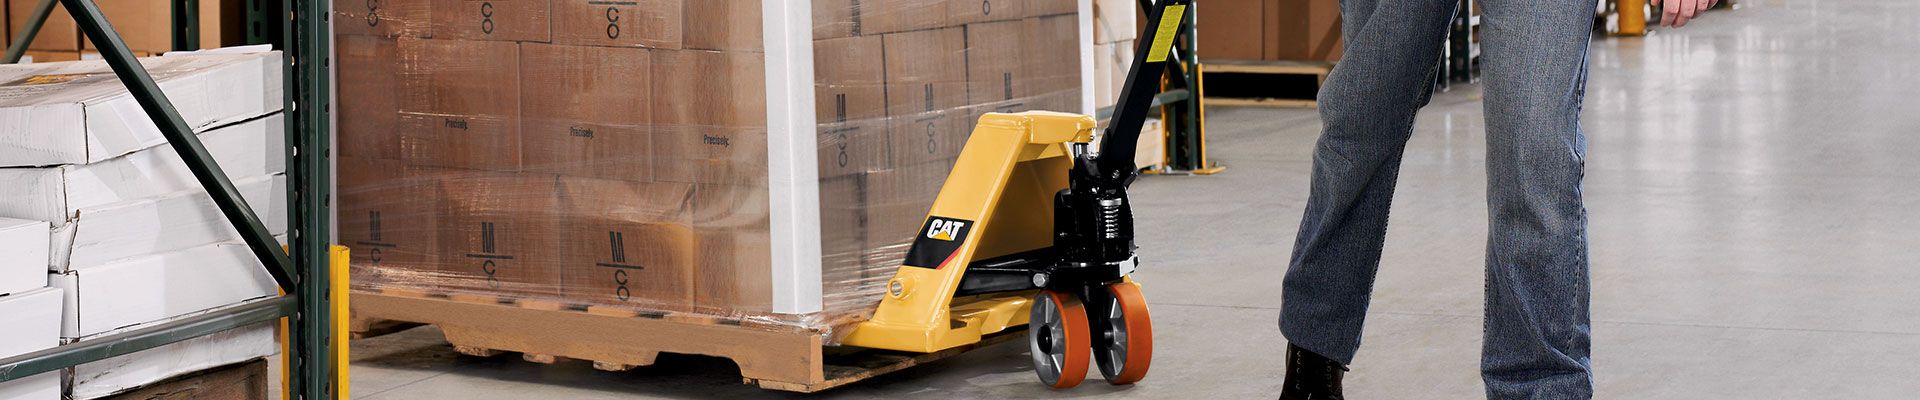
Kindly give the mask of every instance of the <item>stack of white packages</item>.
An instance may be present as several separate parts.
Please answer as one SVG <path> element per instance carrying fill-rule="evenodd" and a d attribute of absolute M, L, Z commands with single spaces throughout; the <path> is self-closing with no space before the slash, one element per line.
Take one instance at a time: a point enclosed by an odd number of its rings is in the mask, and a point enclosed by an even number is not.
<path fill-rule="evenodd" d="M 5 357 L 145 327 L 246 300 L 275 295 L 277 287 L 154 124 L 102 60 L 0 66 L 0 188 L 0 265 L 0 356 Z M 223 49 L 142 59 L 142 63 L 263 223 L 277 235 L 284 233 L 286 218 L 280 53 L 260 49 Z M 0 384 L 0 399 L 94 399 L 187 373 L 270 355 L 277 351 L 273 326 L 264 324 L 77 366 L 64 389 L 57 374 Z"/>
<path fill-rule="evenodd" d="M 62 289 L 47 287 L 46 263 L 48 251 L 48 222 L 0 217 L 0 267 L 0 359 L 41 350 L 59 345 L 62 302 Z M 49 372 L 0 384 L 0 399 L 59 399 L 62 394 L 58 372 Z"/>

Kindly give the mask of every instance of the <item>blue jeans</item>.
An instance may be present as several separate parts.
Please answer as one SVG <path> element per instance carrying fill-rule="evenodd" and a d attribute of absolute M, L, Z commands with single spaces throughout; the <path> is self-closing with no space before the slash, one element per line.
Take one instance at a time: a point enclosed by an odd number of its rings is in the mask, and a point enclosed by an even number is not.
<path fill-rule="evenodd" d="M 1595 9 L 1593 0 L 1483 0 L 1482 68 L 1487 134 L 1488 221 L 1482 374 L 1489 398 L 1591 398 L 1588 246 L 1582 192 L 1585 140 L 1578 120 L 1584 91 L 1587 52 Z M 1291 343 L 1343 363 L 1350 363 L 1357 350 L 1386 231 L 1389 207 L 1403 153 L 1417 109 L 1426 104 L 1445 32 L 1458 0 L 1341 0 L 1345 52 L 1318 95 L 1324 130 L 1315 150 L 1311 191 L 1284 284 L 1280 328 Z"/>

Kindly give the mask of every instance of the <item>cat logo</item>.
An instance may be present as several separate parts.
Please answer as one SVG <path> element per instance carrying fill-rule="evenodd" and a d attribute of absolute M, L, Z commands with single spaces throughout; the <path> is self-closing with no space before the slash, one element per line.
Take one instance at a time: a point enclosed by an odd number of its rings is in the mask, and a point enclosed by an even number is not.
<path fill-rule="evenodd" d="M 934 216 L 927 219 L 920 236 L 915 239 L 903 263 L 907 266 L 938 269 L 952 262 L 967 240 L 973 221 Z"/>
<path fill-rule="evenodd" d="M 967 225 L 967 222 L 935 218 L 930 222 L 926 236 L 931 239 L 946 241 L 953 241 Z"/>

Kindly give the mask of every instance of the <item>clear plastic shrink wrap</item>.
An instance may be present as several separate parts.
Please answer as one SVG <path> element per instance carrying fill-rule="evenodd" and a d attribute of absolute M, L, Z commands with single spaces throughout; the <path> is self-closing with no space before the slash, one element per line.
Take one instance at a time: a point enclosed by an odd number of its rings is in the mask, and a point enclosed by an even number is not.
<path fill-rule="evenodd" d="M 813 2 L 823 312 L 800 315 L 773 314 L 769 228 L 767 95 L 761 0 L 641 0 L 636 2 L 465 0 L 382 2 L 336 0 L 338 241 L 352 247 L 355 291 L 408 290 L 538 299 L 571 305 L 704 314 L 827 329 L 867 318 L 899 264 L 977 118 L 986 112 L 1037 110 L 1081 111 L 1079 22 L 1075 0 L 819 0 Z"/>

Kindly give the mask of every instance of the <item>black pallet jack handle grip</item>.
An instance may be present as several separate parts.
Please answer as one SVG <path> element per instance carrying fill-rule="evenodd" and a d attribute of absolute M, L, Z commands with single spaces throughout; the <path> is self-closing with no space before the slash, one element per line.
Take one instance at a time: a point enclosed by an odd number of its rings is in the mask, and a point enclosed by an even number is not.
<path fill-rule="evenodd" d="M 1178 62 L 1178 57 L 1172 56 L 1174 39 L 1183 28 L 1185 12 L 1190 12 L 1192 0 L 1159 0 L 1147 9 L 1147 28 L 1140 36 L 1130 70 L 1119 97 L 1110 123 L 1103 133 L 1098 157 L 1093 166 L 1093 176 L 1123 185 L 1132 178 L 1138 168 L 1134 161 L 1137 141 L 1155 95 L 1159 92 L 1160 80 L 1169 62 Z"/>

